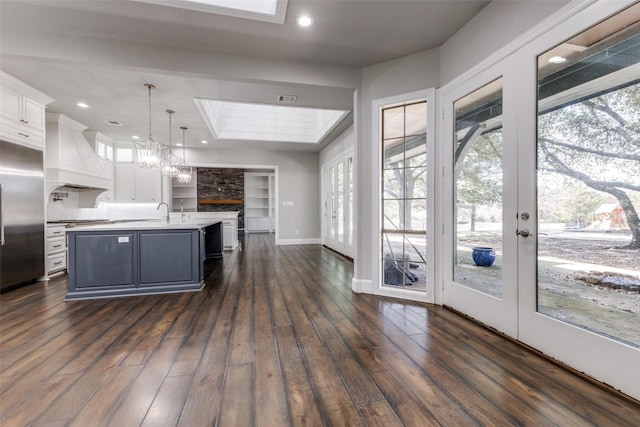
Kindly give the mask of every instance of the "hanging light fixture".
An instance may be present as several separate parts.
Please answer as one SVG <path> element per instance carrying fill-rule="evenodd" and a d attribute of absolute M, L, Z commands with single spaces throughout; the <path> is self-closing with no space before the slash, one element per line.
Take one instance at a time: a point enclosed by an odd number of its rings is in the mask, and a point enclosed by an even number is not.
<path fill-rule="evenodd" d="M 178 168 L 177 182 L 181 183 L 190 183 L 192 176 L 192 167 L 186 163 L 185 156 L 185 135 L 187 127 L 182 126 L 181 128 L 183 133 L 182 142 L 182 159 Z"/>
<path fill-rule="evenodd" d="M 164 146 L 160 143 L 154 140 L 152 136 L 151 113 L 151 90 L 155 88 L 155 86 L 151 84 L 145 84 L 144 86 L 148 88 L 148 105 L 149 121 L 148 136 L 146 141 L 135 142 L 136 152 L 136 162 L 139 166 L 147 168 L 156 168 L 160 167 L 163 158 L 165 154 Z"/>
<path fill-rule="evenodd" d="M 161 161 L 162 174 L 165 176 L 174 177 L 178 175 L 178 168 L 180 161 L 179 157 L 173 154 L 172 149 L 172 122 L 171 118 L 175 111 L 173 110 L 165 110 L 169 115 L 169 145 L 167 150 L 165 150 L 165 154 Z"/>

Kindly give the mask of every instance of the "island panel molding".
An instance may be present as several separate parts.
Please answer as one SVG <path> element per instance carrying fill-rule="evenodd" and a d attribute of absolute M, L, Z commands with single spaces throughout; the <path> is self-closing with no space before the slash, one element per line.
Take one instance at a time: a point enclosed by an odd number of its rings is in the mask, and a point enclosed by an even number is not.
<path fill-rule="evenodd" d="M 87 299 L 170 293 L 201 290 L 204 286 L 204 260 L 208 258 L 223 258 L 222 220 L 208 220 L 199 222 L 184 222 L 170 223 L 146 221 L 73 228 L 67 230 L 69 287 L 65 300 Z"/>

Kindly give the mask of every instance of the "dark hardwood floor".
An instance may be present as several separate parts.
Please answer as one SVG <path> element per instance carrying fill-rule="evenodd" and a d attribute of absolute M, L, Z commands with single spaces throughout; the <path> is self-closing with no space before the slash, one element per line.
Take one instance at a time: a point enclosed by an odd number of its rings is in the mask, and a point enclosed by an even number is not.
<path fill-rule="evenodd" d="M 331 425 L 336 426 L 466 426 L 477 425 L 582 426 L 640 426 L 640 406 L 608 392 L 442 307 L 351 293 L 352 263 L 317 245 L 276 247 L 270 234 L 252 234 L 244 240 L 244 251 L 225 252 L 225 259 L 208 262 L 207 286 L 202 292 L 86 301 L 63 302 L 67 282 L 65 277 L 7 292 L 0 297 L 0 424 L 7 427 L 26 426 L 243 426 Z"/>

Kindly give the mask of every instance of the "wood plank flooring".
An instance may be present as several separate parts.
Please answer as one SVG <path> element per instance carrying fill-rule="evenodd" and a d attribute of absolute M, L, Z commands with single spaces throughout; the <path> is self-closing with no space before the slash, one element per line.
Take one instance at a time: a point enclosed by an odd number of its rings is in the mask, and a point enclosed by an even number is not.
<path fill-rule="evenodd" d="M 40 426 L 224 426 L 471 426 L 475 425 L 570 426 L 640 426 L 640 406 L 606 391 L 442 307 L 351 293 L 352 263 L 317 245 L 275 247 L 271 234 L 252 234 L 244 239 L 244 250 L 225 253 L 225 259 L 207 262 L 207 285 L 202 292 L 86 301 L 63 302 L 67 282 L 65 277 L 7 292 L 0 297 L 0 425 L 7 427 Z"/>

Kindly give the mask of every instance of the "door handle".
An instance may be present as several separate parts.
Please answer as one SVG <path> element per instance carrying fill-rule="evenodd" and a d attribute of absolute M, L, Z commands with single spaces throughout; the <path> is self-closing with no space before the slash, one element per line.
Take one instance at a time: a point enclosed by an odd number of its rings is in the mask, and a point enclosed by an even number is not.
<path fill-rule="evenodd" d="M 532 232 L 531 234 L 527 229 L 521 229 L 523 230 L 518 230 L 517 229 L 516 234 L 526 238 L 532 236 Z"/>

